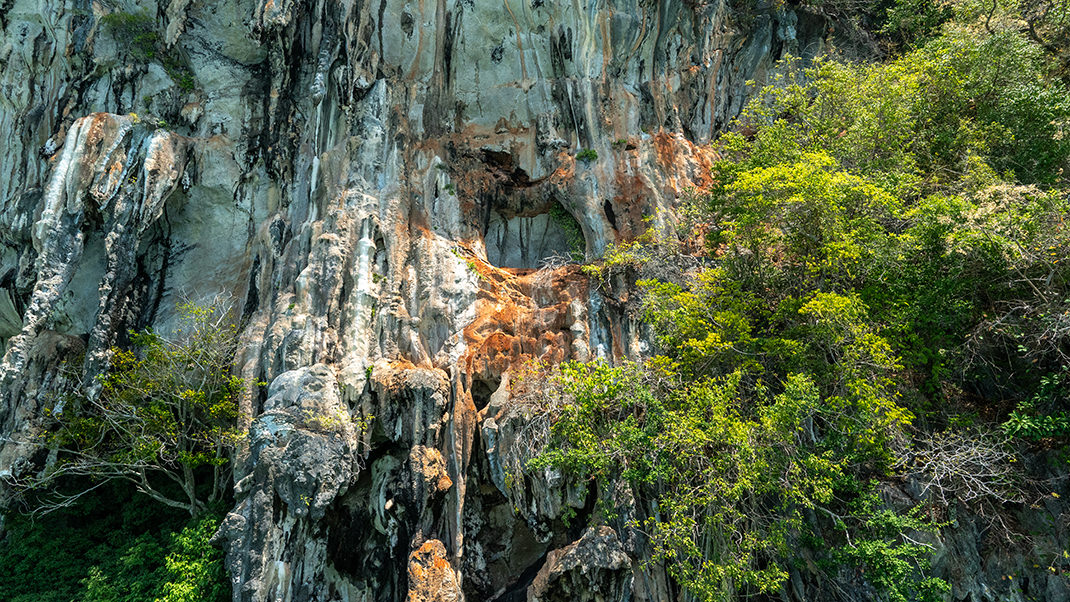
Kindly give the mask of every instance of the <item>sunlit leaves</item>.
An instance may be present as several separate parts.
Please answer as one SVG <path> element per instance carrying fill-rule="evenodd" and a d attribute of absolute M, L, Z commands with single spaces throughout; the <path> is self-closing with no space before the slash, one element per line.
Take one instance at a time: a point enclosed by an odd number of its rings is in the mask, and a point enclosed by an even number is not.
<path fill-rule="evenodd" d="M 563 364 L 555 379 L 564 398 L 555 408 L 551 446 L 532 463 L 532 467 L 552 466 L 572 474 L 594 478 L 605 485 L 621 481 L 629 485 L 636 494 L 649 499 L 657 511 L 640 522 L 654 544 L 654 559 L 665 562 L 670 575 L 701 600 L 728 600 L 736 591 L 775 592 L 787 577 L 786 558 L 804 522 L 804 510 L 831 502 L 838 483 L 848 478 L 848 468 L 863 456 L 872 442 L 861 438 L 830 446 L 823 434 L 830 430 L 846 430 L 845 423 L 861 433 L 888 426 L 889 414 L 856 404 L 829 404 L 812 378 L 796 373 L 777 384 L 778 393 L 739 370 L 718 378 L 685 379 L 667 368 L 671 364 L 661 357 L 649 365 Z"/>
<path fill-rule="evenodd" d="M 135 483 L 139 490 L 157 501 L 198 514 L 208 502 L 219 498 L 227 487 L 229 453 L 242 435 L 237 427 L 239 397 L 244 389 L 244 381 L 229 372 L 237 346 L 237 332 L 229 320 L 226 306 L 187 304 L 180 306 L 182 319 L 178 329 L 166 337 L 150 331 L 130 334 L 131 348 L 112 350 L 111 369 L 99 377 L 100 395 L 80 394 L 65 402 L 62 412 L 53 412 L 56 423 L 47 441 L 59 451 L 58 459 L 35 487 L 55 485 L 66 477 L 89 477 L 100 480 L 121 479 Z M 164 493 L 163 485 L 180 485 L 180 496 Z"/>

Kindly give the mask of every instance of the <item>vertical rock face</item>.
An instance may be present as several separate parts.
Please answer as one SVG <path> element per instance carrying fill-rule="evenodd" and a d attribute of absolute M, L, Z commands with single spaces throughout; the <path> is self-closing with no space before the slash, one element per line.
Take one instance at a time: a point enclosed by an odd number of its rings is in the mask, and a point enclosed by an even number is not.
<path fill-rule="evenodd" d="M 221 529 L 237 601 L 382 600 L 665 599 L 664 577 L 647 575 L 632 587 L 641 553 L 610 530 L 568 530 L 561 515 L 589 511 L 589 493 L 553 475 L 517 483 L 505 469 L 505 449 L 521 435 L 526 416 L 509 403 L 509 380 L 528 360 L 625 359 L 644 349 L 640 329 L 613 299 L 604 299 L 575 265 L 534 271 L 553 255 L 598 256 L 608 244 L 641 234 L 649 217 L 663 221 L 679 192 L 705 183 L 712 158 L 702 146 L 740 110 L 747 80 L 761 79 L 781 55 L 820 53 L 826 24 L 816 16 L 779 9 L 747 13 L 743 2 L 525 1 L 182 0 L 105 3 L 88 0 L 1 0 L 0 22 L 0 336 L 4 353 L 0 369 L 0 474 L 32 470 L 34 429 L 50 391 L 62 389 L 61 362 L 81 363 L 91 375 L 106 368 L 109 350 L 131 329 L 171 327 L 176 301 L 224 292 L 235 298 L 245 343 L 237 366 L 248 382 L 270 382 L 264 391 L 251 387 L 243 402 L 250 439 L 237 460 L 236 506 Z"/>

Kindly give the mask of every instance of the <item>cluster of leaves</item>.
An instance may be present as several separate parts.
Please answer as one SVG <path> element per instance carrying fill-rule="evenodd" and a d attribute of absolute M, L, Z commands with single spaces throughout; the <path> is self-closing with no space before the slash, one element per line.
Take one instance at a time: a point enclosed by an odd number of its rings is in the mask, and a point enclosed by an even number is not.
<path fill-rule="evenodd" d="M 50 514 L 46 520 L 34 520 L 30 516 L 12 513 L 4 517 L 5 537 L 0 542 L 0 559 L 6 568 L 0 576 L 0 598 L 12 602 L 190 602 L 194 601 L 221 602 L 230 598 L 230 589 L 224 571 L 221 552 L 208 543 L 220 521 L 215 510 L 195 519 L 184 519 L 160 506 L 137 503 L 135 491 L 129 485 L 114 483 L 96 490 L 73 505 Z"/>
<path fill-rule="evenodd" d="M 207 515 L 192 520 L 180 531 L 169 534 L 166 547 L 161 547 L 144 534 L 119 557 L 118 567 L 110 574 L 100 567 L 91 567 L 84 582 L 85 590 L 80 602 L 129 602 L 147 600 L 155 602 L 223 602 L 230 599 L 230 590 L 222 560 L 222 552 L 209 542 L 219 526 L 219 517 Z M 132 596 L 137 586 L 142 590 Z"/>
<path fill-rule="evenodd" d="M 907 416 L 893 407 L 867 407 L 867 401 L 826 397 L 813 377 L 795 373 L 776 385 L 776 391 L 743 366 L 726 375 L 695 380 L 681 371 L 680 364 L 661 357 L 649 362 L 612 367 L 603 363 L 562 365 L 552 379 L 563 398 L 542 408 L 553 413 L 549 447 L 528 465 L 534 469 L 549 467 L 596 480 L 606 492 L 625 484 L 647 513 L 631 526 L 648 534 L 654 561 L 663 563 L 674 580 L 698 600 L 733 600 L 737 594 L 771 594 L 781 589 L 802 534 L 811 532 L 811 517 L 818 511 L 863 524 L 886 518 L 871 507 L 847 511 L 841 499 L 860 490 L 856 476 L 863 466 L 885 463 L 879 442 Z M 851 526 L 857 537 L 834 552 L 823 546 L 828 562 L 860 566 L 861 570 L 879 572 L 893 567 L 899 572 L 878 583 L 895 598 L 937 599 L 913 594 L 940 590 L 944 584 L 931 578 L 921 590 L 913 578 L 922 568 L 927 549 L 905 542 L 898 531 L 873 533 Z M 933 525 L 917 520 L 903 530 L 933 530 Z M 603 503 L 603 519 L 613 520 L 616 508 Z"/>
<path fill-rule="evenodd" d="M 576 159 L 584 162 L 585 163 L 589 163 L 598 160 L 598 154 L 596 150 L 588 148 L 586 148 L 579 151 L 576 155 Z"/>
<path fill-rule="evenodd" d="M 1066 87 L 1050 76 L 1037 46 L 1020 34 L 1009 30 L 979 37 L 974 29 L 949 27 L 948 32 L 923 47 L 890 62 L 858 66 L 820 59 L 804 70 L 795 63 L 759 93 L 759 101 L 751 104 L 741 116 L 741 131 L 723 138 L 724 149 L 747 157 L 737 169 L 773 165 L 799 159 L 806 153 L 827 152 L 846 170 L 872 178 L 883 187 L 905 197 L 919 197 L 948 188 L 984 165 L 998 174 L 1008 174 L 1024 183 L 1052 184 L 1060 178 L 1070 152 L 1070 140 L 1064 135 L 1070 111 Z"/>
<path fill-rule="evenodd" d="M 192 70 L 180 59 L 174 53 L 169 53 L 162 57 L 161 63 L 169 77 L 178 85 L 181 90 L 188 92 L 193 90 L 196 84 Z"/>
<path fill-rule="evenodd" d="M 1063 439 L 1070 437 L 1070 408 L 1065 407 L 1070 383 L 1070 366 L 1063 364 L 1059 371 L 1044 374 L 1040 379 L 1039 385 L 1031 398 L 1018 404 L 1017 408 L 1011 412 L 1003 426 L 1004 431 L 1009 435 L 1037 441 L 1056 438 Z"/>
<path fill-rule="evenodd" d="M 1054 73 L 1066 80 L 1070 79 L 1070 0 L 960 0 L 963 5 L 960 10 L 984 21 L 986 29 L 990 31 L 1004 27 L 1010 27 L 1022 33 L 1043 50 Z"/>
<path fill-rule="evenodd" d="M 153 18 L 146 14 L 138 14 L 119 12 L 114 12 L 101 17 L 101 22 L 115 39 L 127 45 L 132 56 L 139 61 L 146 62 L 153 60 L 156 55 L 159 42 L 159 35 L 155 30 L 155 23 Z"/>
<path fill-rule="evenodd" d="M 607 245 L 601 258 L 583 265 L 582 271 L 591 278 L 594 284 L 608 292 L 612 282 L 622 280 L 631 281 L 658 277 L 668 281 L 679 281 L 689 269 L 693 268 L 701 262 L 701 253 L 691 254 L 697 249 L 687 240 L 680 240 L 675 233 L 677 229 L 689 231 L 696 225 L 690 219 L 684 219 L 674 227 L 665 226 L 659 229 L 653 225 L 635 239 Z M 654 220 L 647 217 L 648 224 Z"/>
<path fill-rule="evenodd" d="M 162 48 L 160 37 L 156 30 L 155 20 L 152 16 L 142 13 L 113 12 L 102 17 L 101 22 L 115 40 L 127 48 L 132 58 L 142 64 L 158 59 L 169 77 L 184 91 L 191 91 L 195 86 L 193 74 L 187 64 L 172 50 Z"/>
<path fill-rule="evenodd" d="M 886 7 L 880 29 L 880 33 L 888 37 L 894 44 L 911 46 L 922 45 L 930 40 L 938 34 L 940 26 L 952 18 L 953 12 L 950 2 L 927 0 L 895 0 Z"/>
<path fill-rule="evenodd" d="M 50 412 L 55 424 L 45 439 L 57 453 L 57 460 L 39 477 L 20 485 L 24 493 L 38 495 L 38 510 L 65 505 L 93 488 L 67 487 L 70 478 L 89 478 L 98 483 L 124 479 L 158 502 L 198 514 L 225 495 L 230 479 L 229 455 L 241 432 L 237 429 L 238 401 L 245 382 L 229 373 L 238 344 L 236 328 L 230 323 L 228 307 L 219 303 L 202 305 L 189 303 L 180 306 L 181 326 L 169 337 L 154 333 L 131 333 L 132 349 L 112 349 L 112 367 L 100 380 L 100 393 L 92 394 L 92 387 L 59 401 Z"/>
<path fill-rule="evenodd" d="M 896 512 L 888 508 L 874 492 L 868 492 L 852 502 L 849 515 L 836 521 L 836 526 L 845 533 L 853 533 L 855 539 L 851 544 L 838 547 L 831 554 L 832 560 L 840 566 L 857 566 L 863 571 L 868 581 L 887 597 L 890 602 L 907 602 L 911 600 L 944 600 L 951 587 L 946 581 L 930 576 L 922 576 L 929 567 L 927 558 L 931 553 L 931 547 L 903 535 L 933 532 L 941 526 L 921 516 L 920 507 L 915 507 L 904 512 Z"/>

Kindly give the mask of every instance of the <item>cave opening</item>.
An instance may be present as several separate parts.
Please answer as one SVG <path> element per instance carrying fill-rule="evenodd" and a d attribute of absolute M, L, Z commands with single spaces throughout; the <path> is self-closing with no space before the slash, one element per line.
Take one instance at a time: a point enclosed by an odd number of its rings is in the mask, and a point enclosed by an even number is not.
<path fill-rule="evenodd" d="M 491 397 L 495 391 L 497 391 L 501 383 L 501 378 L 493 376 L 485 378 L 476 376 L 472 378 L 471 393 L 472 399 L 477 411 L 481 411 L 489 404 Z"/>
<path fill-rule="evenodd" d="M 484 239 L 488 261 L 497 267 L 516 269 L 538 269 L 557 259 L 575 260 L 583 257 L 586 247 L 586 243 L 581 227 L 574 217 L 555 201 L 549 206 L 548 210 L 530 215 L 513 215 L 497 210 L 491 210 L 484 235 Z"/>
<path fill-rule="evenodd" d="M 608 200 L 606 200 L 603 205 L 603 210 L 607 220 L 615 231 L 618 229 L 616 215 L 612 203 Z"/>

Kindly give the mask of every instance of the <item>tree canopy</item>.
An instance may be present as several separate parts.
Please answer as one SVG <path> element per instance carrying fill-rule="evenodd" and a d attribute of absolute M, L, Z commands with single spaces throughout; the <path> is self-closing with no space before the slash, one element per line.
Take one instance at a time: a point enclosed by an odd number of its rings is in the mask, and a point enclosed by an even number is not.
<path fill-rule="evenodd" d="M 110 369 L 98 378 L 100 387 L 87 387 L 61 398 L 49 412 L 52 423 L 45 442 L 55 451 L 55 459 L 38 476 L 17 484 L 26 495 L 33 495 L 37 510 L 67 505 L 91 490 L 114 479 L 127 481 L 157 502 L 198 515 L 229 492 L 230 480 L 230 453 L 241 434 L 237 431 L 238 401 L 244 382 L 230 372 L 238 344 L 236 327 L 230 322 L 229 307 L 217 301 L 206 304 L 185 303 L 179 306 L 180 324 L 167 335 L 150 331 L 130 334 L 130 348 L 113 348 Z"/>

